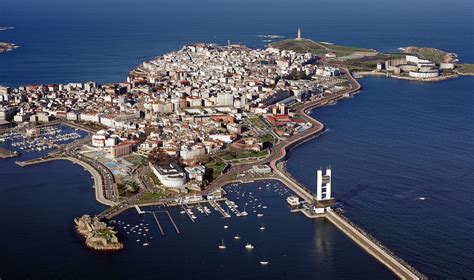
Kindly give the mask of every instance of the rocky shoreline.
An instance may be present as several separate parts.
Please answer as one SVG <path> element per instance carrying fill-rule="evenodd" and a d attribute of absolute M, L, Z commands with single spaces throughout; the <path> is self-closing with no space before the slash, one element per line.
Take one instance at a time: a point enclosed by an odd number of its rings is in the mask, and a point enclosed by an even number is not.
<path fill-rule="evenodd" d="M 12 43 L 0 42 L 0 53 L 5 52 L 11 51 L 19 47 L 19 46 L 16 45 Z"/>
<path fill-rule="evenodd" d="M 81 217 L 75 218 L 74 221 L 76 230 L 79 235 L 84 238 L 86 246 L 92 249 L 100 251 L 114 251 L 123 249 L 123 244 L 118 239 L 116 235 L 117 233 L 112 227 L 108 226 L 105 222 L 101 222 L 98 217 L 91 217 L 88 215 L 84 215 Z"/>

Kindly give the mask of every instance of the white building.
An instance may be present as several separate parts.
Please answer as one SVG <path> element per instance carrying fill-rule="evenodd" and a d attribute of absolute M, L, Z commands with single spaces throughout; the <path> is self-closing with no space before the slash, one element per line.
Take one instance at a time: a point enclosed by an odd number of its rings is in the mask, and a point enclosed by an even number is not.
<path fill-rule="evenodd" d="M 323 176 L 322 170 L 317 170 L 317 184 L 316 199 L 317 201 L 326 200 L 332 199 L 331 194 L 331 169 L 327 168 L 325 173 Z"/>
<path fill-rule="evenodd" d="M 203 181 L 205 173 L 205 167 L 200 165 L 196 166 L 188 166 L 184 168 L 185 171 L 188 177 L 188 179 L 192 180 L 194 179 L 201 182 Z"/>
<path fill-rule="evenodd" d="M 157 166 L 150 163 L 150 167 L 154 173 L 160 181 L 165 187 L 174 188 L 183 188 L 186 181 L 186 175 L 182 168 L 178 165 L 176 163 L 172 163 L 168 166 Z"/>

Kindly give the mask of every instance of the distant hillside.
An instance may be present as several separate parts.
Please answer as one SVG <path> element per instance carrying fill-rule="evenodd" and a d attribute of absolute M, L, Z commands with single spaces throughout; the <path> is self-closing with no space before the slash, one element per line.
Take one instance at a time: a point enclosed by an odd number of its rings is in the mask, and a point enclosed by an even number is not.
<path fill-rule="evenodd" d="M 334 52 L 338 58 L 344 60 L 364 57 L 377 55 L 379 53 L 372 49 L 350 47 L 348 46 L 335 45 L 326 43 L 321 43 L 308 39 L 304 39 L 298 40 L 294 39 L 290 39 L 270 44 L 270 46 L 276 48 L 286 50 L 291 50 L 299 53 L 310 52 L 317 55 L 321 57 L 325 56 L 328 53 Z"/>
<path fill-rule="evenodd" d="M 407 54 L 412 54 L 418 56 L 418 57 L 430 60 L 438 64 L 442 62 L 452 62 L 456 59 L 456 55 L 453 53 L 449 53 L 435 48 L 408 46 L 410 47 L 403 48 L 403 52 Z"/>

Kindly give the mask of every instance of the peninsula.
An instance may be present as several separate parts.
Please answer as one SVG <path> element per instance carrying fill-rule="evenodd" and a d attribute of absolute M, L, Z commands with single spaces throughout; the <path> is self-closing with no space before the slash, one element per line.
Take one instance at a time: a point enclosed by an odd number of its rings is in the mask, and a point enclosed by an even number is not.
<path fill-rule="evenodd" d="M 309 39 L 297 38 L 273 43 L 270 44 L 270 47 L 304 53 L 309 52 L 318 56 L 322 62 L 347 68 L 358 77 L 365 75 L 382 75 L 395 78 L 402 79 L 422 81 L 439 81 L 464 75 L 474 75 L 474 64 L 460 64 L 456 54 L 447 52 L 433 48 L 408 46 L 408 47 L 400 48 L 401 52 L 391 53 L 385 53 L 370 49 L 338 45 L 325 42 L 317 42 Z"/>
<path fill-rule="evenodd" d="M 94 82 L 21 86 L 15 89 L 0 87 L 1 106 L 0 111 L 5 121 L 17 124 L 13 129 L 8 126 L 3 129 L 3 140 L 18 135 L 42 136 L 38 128 L 56 125 L 66 125 L 90 132 L 89 136 L 68 144 L 48 143 L 56 149 L 39 158 L 16 163 L 24 167 L 53 160 L 71 160 L 89 170 L 94 177 L 97 201 L 111 207 L 93 219 L 87 216 L 75 220 L 79 233 L 92 238 L 85 244 L 96 249 L 119 245 L 112 229 L 105 229 L 100 219 L 109 220 L 127 209 L 134 208 L 141 214 L 145 213 L 138 206 L 161 205 L 183 205 L 208 202 L 213 203 L 224 198 L 223 186 L 232 182 L 248 182 L 271 179 L 283 182 L 303 201 L 296 210 L 311 218 L 327 218 L 363 248 L 403 279 L 424 279 L 423 275 L 391 252 L 372 237 L 345 218 L 335 207 L 329 190 L 322 199 L 319 187 L 316 196 L 310 187 L 304 185 L 292 178 L 284 168 L 288 150 L 324 132 L 324 124 L 310 117 L 306 112 L 316 107 L 335 104 L 340 99 L 354 97 L 362 88 L 345 65 L 306 48 L 317 45 L 326 52 L 379 56 L 375 50 L 351 49 L 301 39 L 300 31 L 296 40 L 299 50 L 290 50 L 280 45 L 273 45 L 265 49 L 253 49 L 237 44 L 220 45 L 200 43 L 186 45 L 179 50 L 146 61 L 130 72 L 126 82 L 99 85 Z M 326 183 L 331 177 L 327 174 L 322 177 L 318 175 Z M 385 55 L 389 60 L 397 57 Z"/>

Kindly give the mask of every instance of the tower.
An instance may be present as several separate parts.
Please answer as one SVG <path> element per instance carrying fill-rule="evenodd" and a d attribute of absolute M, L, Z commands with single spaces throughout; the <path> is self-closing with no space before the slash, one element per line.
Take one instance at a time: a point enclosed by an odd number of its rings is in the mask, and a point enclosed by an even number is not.
<path fill-rule="evenodd" d="M 321 169 L 317 170 L 317 181 L 316 200 L 319 201 L 324 200 L 328 200 L 332 198 L 331 195 L 331 170 L 330 168 L 326 168 L 325 174 L 323 176 L 323 172 Z"/>
<path fill-rule="evenodd" d="M 301 29 L 299 28 L 298 27 L 297 36 L 296 40 L 301 40 Z"/>

